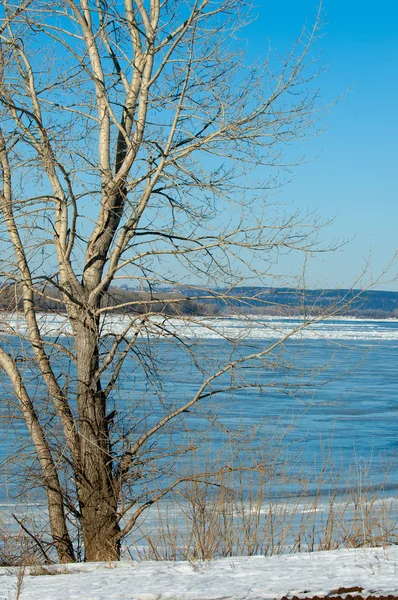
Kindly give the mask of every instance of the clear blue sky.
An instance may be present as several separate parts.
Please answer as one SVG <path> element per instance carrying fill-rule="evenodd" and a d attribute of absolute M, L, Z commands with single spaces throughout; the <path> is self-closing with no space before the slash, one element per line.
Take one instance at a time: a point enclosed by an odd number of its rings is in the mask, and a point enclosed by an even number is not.
<path fill-rule="evenodd" d="M 335 221 L 322 235 L 326 243 L 334 238 L 353 239 L 340 251 L 309 264 L 307 285 L 331 287 L 351 285 L 370 253 L 373 277 L 380 273 L 398 247 L 398 151 L 398 2 L 392 0 L 373 2 L 362 0 L 327 0 L 323 3 L 325 20 L 322 39 L 318 43 L 324 64 L 329 64 L 328 71 L 321 77 L 320 86 L 326 101 L 335 98 L 352 86 L 344 99 L 335 106 L 325 120 L 326 132 L 310 144 L 306 150 L 306 155 L 319 158 L 297 168 L 293 182 L 280 193 L 284 199 L 294 199 L 301 207 L 318 208 L 321 216 L 326 219 L 335 216 Z M 303 24 L 312 22 L 318 6 L 315 0 L 279 0 L 275 2 L 260 0 L 256 9 L 259 19 L 244 32 L 249 40 L 249 56 L 254 57 L 265 53 L 269 39 L 271 46 L 281 51 L 292 45 Z M 398 261 L 379 288 L 398 290 L 398 281 L 391 281 L 398 274 Z"/>

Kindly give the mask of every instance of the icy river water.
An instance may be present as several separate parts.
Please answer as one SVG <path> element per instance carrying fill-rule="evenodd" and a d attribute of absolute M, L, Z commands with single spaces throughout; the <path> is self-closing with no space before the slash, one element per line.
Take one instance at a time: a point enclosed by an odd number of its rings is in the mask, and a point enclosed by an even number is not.
<path fill-rule="evenodd" d="M 398 485 L 398 470 L 393 467 L 385 477 L 385 465 L 394 460 L 398 445 L 398 321 L 338 319 L 315 324 L 287 339 L 283 348 L 271 354 L 268 366 L 248 363 L 244 379 L 254 387 L 219 396 L 219 417 L 224 431 L 239 427 L 244 430 L 263 422 L 267 431 L 287 430 L 285 440 L 299 456 L 299 466 L 321 464 L 326 451 L 339 468 L 347 469 L 351 464 L 362 470 L 377 485 L 386 477 L 386 490 L 391 496 Z M 217 367 L 229 356 L 231 345 L 226 339 L 244 339 L 245 351 L 254 353 L 263 351 L 274 340 L 298 327 L 301 323 L 295 319 L 262 318 L 253 323 L 231 318 L 207 319 L 208 327 L 203 330 L 194 320 L 187 325 L 175 318 L 168 323 L 169 332 L 179 332 L 189 349 L 195 349 L 206 368 Z M 174 405 L 180 405 L 195 393 L 203 377 L 190 363 L 189 352 L 178 350 L 171 341 L 159 341 L 154 334 L 152 347 L 159 357 L 159 374 L 163 398 L 172 399 Z M 131 359 L 128 363 L 118 393 L 119 411 L 128 411 L 137 398 L 150 395 L 143 370 Z M 0 458 L 4 460 L 12 447 L 16 435 L 25 435 L 23 423 L 15 423 L 13 427 L 3 418 L 0 422 L 1 447 Z M 54 327 L 64 336 L 69 332 L 61 317 L 42 317 L 41 327 L 51 337 Z M 104 331 L 121 331 L 125 325 L 123 317 L 117 317 L 104 324 Z M 189 416 L 190 427 L 199 431 L 205 425 L 202 416 L 194 412 Z M 9 502 L 9 489 L 5 481 L 0 487 L 0 501 L 5 507 Z M 9 322 L 10 331 L 23 331 L 23 321 L 11 316 Z M 212 452 L 217 452 L 217 445 L 222 441 L 214 433 L 212 439 Z M 19 345 L 11 336 L 4 336 L 5 345 Z M 156 406 L 147 419 L 156 418 Z M 59 367 L 60 377 L 64 376 L 62 363 Z"/>

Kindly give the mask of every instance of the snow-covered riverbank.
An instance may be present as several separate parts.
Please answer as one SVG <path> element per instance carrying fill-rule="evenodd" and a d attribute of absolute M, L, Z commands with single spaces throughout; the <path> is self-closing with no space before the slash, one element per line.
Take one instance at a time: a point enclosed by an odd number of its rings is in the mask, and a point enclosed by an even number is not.
<path fill-rule="evenodd" d="M 398 547 L 366 548 L 276 556 L 266 558 L 262 556 L 229 558 L 208 562 L 126 562 L 105 564 L 84 563 L 62 567 L 53 566 L 52 570 L 60 569 L 62 574 L 33 576 L 25 573 L 20 600 L 219 600 L 248 600 L 279 599 L 285 596 L 291 597 L 295 595 L 305 598 L 317 595 L 325 595 L 341 587 L 362 587 L 361 596 L 375 595 L 398 594 Z M 17 576 L 5 568 L 0 568 L 0 600 L 14 600 L 16 596 Z"/>

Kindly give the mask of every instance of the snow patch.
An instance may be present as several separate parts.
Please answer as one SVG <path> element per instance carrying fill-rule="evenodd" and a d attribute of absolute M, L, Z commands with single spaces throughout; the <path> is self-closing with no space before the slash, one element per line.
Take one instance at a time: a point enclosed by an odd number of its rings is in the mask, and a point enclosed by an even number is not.
<path fill-rule="evenodd" d="M 25 575 L 21 600 L 133 600 L 267 600 L 296 595 L 304 598 L 316 595 L 326 595 L 337 588 L 357 586 L 363 588 L 362 595 L 398 594 L 398 547 L 364 548 L 276 556 L 234 557 L 205 562 L 154 562 L 86 563 L 67 566 L 68 574 L 33 576 Z M 1 598 L 13 597 L 12 592 L 16 586 L 16 574 L 5 568 L 0 568 L 0 584 Z"/>

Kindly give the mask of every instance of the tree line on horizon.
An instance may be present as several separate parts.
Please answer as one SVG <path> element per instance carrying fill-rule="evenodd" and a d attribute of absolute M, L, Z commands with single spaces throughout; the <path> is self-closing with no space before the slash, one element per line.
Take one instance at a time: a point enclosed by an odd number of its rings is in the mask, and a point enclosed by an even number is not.
<path fill-rule="evenodd" d="M 340 316 L 352 316 L 374 318 L 398 318 L 398 292 L 390 291 L 365 291 L 344 289 L 306 290 L 283 288 L 241 287 L 229 290 L 223 289 L 216 289 L 211 292 L 191 287 L 145 291 L 124 287 L 111 287 L 102 299 L 102 307 L 114 307 L 117 314 L 146 314 L 151 313 L 181 316 L 229 316 L 233 314 L 246 314 L 280 316 L 296 316 L 306 313 L 315 315 L 335 306 Z M 53 286 L 37 286 L 34 295 L 34 302 L 37 309 L 43 312 L 60 313 L 65 312 L 65 305 L 59 290 Z M 12 312 L 23 310 L 23 294 L 20 284 L 2 282 L 0 286 L 0 311 Z"/>

